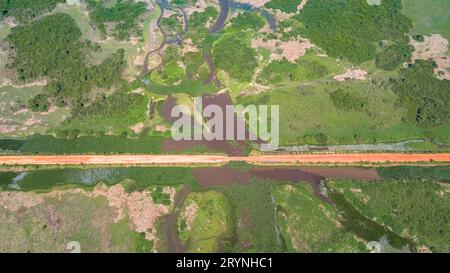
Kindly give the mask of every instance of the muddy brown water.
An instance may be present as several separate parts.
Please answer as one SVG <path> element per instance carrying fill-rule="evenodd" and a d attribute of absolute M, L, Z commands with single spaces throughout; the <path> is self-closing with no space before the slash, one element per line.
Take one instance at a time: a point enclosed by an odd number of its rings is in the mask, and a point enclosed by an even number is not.
<path fill-rule="evenodd" d="M 246 185 L 250 184 L 253 177 L 264 180 L 269 180 L 282 183 L 309 183 L 312 187 L 315 195 L 322 200 L 334 205 L 333 200 L 322 193 L 321 188 L 322 181 L 327 178 L 336 179 L 351 179 L 371 181 L 376 181 L 381 179 L 375 169 L 368 169 L 345 167 L 336 167 L 332 168 L 320 167 L 284 168 L 255 167 L 247 171 L 224 167 L 210 168 L 193 168 L 192 173 L 202 188 L 208 188 L 222 186 L 229 186 L 237 183 Z M 187 246 L 182 244 L 178 235 L 177 222 L 182 206 L 189 194 L 189 189 L 185 187 L 180 190 L 175 199 L 174 207 L 171 213 L 166 216 L 163 226 L 164 233 L 166 237 L 167 251 L 171 253 L 182 253 L 186 251 Z M 244 211 L 243 220 L 246 225 L 250 225 L 249 219 Z"/>
<path fill-rule="evenodd" d="M 186 250 L 186 246 L 183 245 L 178 235 L 178 231 L 177 229 L 178 225 L 177 221 L 182 207 L 184 202 L 188 196 L 189 192 L 188 188 L 184 187 L 178 192 L 175 198 L 174 203 L 174 207 L 171 213 L 166 216 L 163 225 L 163 231 L 165 235 L 166 239 L 167 252 L 172 253 L 184 253 Z"/>
<path fill-rule="evenodd" d="M 338 179 L 351 179 L 373 181 L 381 179 L 378 175 L 375 169 L 364 169 L 341 167 L 343 168 L 279 168 L 257 167 L 251 169 L 247 172 L 243 172 L 239 170 L 230 168 L 216 167 L 218 168 L 203 168 L 193 169 L 192 173 L 201 187 L 205 188 L 221 186 L 228 186 L 236 183 L 243 184 L 250 184 L 252 177 L 264 180 L 269 180 L 279 182 L 297 183 L 306 182 L 310 183 L 316 196 L 321 199 L 332 204 L 332 200 L 321 192 L 321 183 L 325 178 Z"/>
<path fill-rule="evenodd" d="M 213 151 L 226 154 L 232 156 L 240 156 L 244 155 L 248 144 L 244 141 L 238 141 L 216 140 L 212 141 L 204 140 L 186 140 L 176 141 L 172 139 L 167 139 L 163 141 L 162 150 L 168 152 L 178 152 L 197 147 L 202 145 Z M 220 107 L 225 114 L 227 104 L 228 105 L 233 105 L 233 102 L 228 92 L 211 95 L 204 95 L 202 98 L 202 103 L 203 109 L 210 105 L 216 105 Z M 172 118 L 171 113 L 172 109 L 176 104 L 175 100 L 170 94 L 161 109 L 161 116 L 168 122 L 172 124 L 178 118 Z M 234 115 L 234 122 L 235 128 L 237 128 L 238 118 Z M 246 129 L 246 138 L 248 139 L 251 133 Z M 226 139 L 226 125 L 223 134 L 223 139 Z M 224 113 L 223 124 L 226 124 L 226 116 Z M 235 129 L 234 139 L 237 139 L 237 133 Z M 259 140 L 255 143 L 262 143 Z"/>

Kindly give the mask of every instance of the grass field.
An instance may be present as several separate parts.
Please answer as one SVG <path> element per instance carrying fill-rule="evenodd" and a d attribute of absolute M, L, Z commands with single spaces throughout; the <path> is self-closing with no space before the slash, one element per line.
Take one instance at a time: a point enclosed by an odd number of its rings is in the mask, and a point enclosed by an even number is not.
<path fill-rule="evenodd" d="M 48 129 L 56 126 L 70 116 L 70 110 L 63 108 L 56 108 L 52 111 L 47 113 L 34 113 L 26 108 L 28 101 L 35 96 L 43 92 L 43 86 L 35 86 L 19 88 L 8 86 L 0 88 L 0 117 L 2 120 L 1 124 L 5 126 L 0 131 L 0 136 L 10 135 L 21 136 L 30 135 L 36 133 L 45 133 Z"/>
<path fill-rule="evenodd" d="M 234 185 L 225 189 L 225 193 L 231 203 L 234 230 L 232 235 L 230 251 L 235 252 L 283 252 L 285 248 L 284 243 L 278 234 L 275 213 L 275 205 L 273 202 L 270 183 L 255 180 L 249 185 Z"/>
<path fill-rule="evenodd" d="M 417 0 L 402 0 L 403 8 L 403 13 L 407 15 L 413 22 L 413 34 L 440 34 L 448 40 L 450 40 L 450 1 L 446 0 L 429 0 L 425 1 Z"/>
<path fill-rule="evenodd" d="M 335 207 L 315 197 L 309 185 L 273 185 L 273 194 L 277 210 L 277 218 L 282 236 L 289 252 L 363 252 L 367 251 L 365 244 L 358 241 L 352 233 L 346 231 L 342 224 L 340 223 L 341 217 Z"/>
<path fill-rule="evenodd" d="M 231 222 L 230 215 L 230 205 L 228 200 L 221 192 L 209 191 L 207 192 L 199 192 L 191 193 L 186 200 L 180 214 L 178 221 L 179 235 L 183 244 L 187 245 L 187 251 L 191 253 L 203 253 L 220 252 L 227 238 Z"/>
<path fill-rule="evenodd" d="M 305 144 L 317 144 L 313 137 L 320 133 L 327 135 L 327 144 L 349 144 L 395 142 L 405 140 L 425 138 L 425 132 L 429 131 L 435 136 L 435 140 L 445 143 L 450 141 L 448 133 L 449 126 L 448 124 L 437 127 L 427 128 L 420 128 L 410 122 L 402 121 L 405 111 L 396 105 L 397 97 L 393 92 L 388 89 L 375 88 L 367 81 L 349 81 L 342 83 L 330 81 L 319 81 L 301 85 L 297 88 L 290 87 L 275 89 L 265 93 L 241 98 L 236 102 L 242 104 L 267 104 L 280 106 L 280 145 Z M 363 106 L 358 110 L 352 110 L 338 109 L 333 103 L 330 94 L 338 90 L 342 90 L 360 97 L 365 101 Z"/>
<path fill-rule="evenodd" d="M 128 218 L 118 223 L 114 223 L 114 209 L 108 206 L 108 200 L 103 197 L 90 197 L 79 194 L 67 194 L 53 198 L 44 198 L 44 202 L 33 207 L 19 212 L 12 212 L 0 205 L 0 233 L 2 238 L 10 238 L 0 242 L 0 251 L 5 252 L 70 252 L 66 248 L 69 242 L 75 241 L 79 243 L 82 252 L 135 252 L 141 242 L 139 233 L 133 231 Z M 20 217 L 20 221 L 15 220 Z"/>

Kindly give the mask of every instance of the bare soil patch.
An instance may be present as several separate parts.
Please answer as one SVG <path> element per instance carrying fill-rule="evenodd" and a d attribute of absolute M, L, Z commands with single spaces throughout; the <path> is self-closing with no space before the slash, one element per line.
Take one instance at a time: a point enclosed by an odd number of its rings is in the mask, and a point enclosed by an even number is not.
<path fill-rule="evenodd" d="M 354 79 L 357 80 L 366 80 L 367 72 L 363 70 L 357 69 L 348 69 L 345 73 L 338 75 L 334 76 L 334 79 L 341 82 Z"/>
<path fill-rule="evenodd" d="M 411 38 L 410 44 L 416 49 L 413 53 L 412 60 L 413 64 L 417 59 L 428 60 L 433 60 L 436 64 L 435 72 L 440 79 L 445 79 L 450 80 L 450 73 L 447 68 L 450 68 L 450 57 L 447 55 L 449 42 L 445 38 L 438 34 L 433 34 L 430 36 L 425 36 L 423 42 L 419 42 Z"/>
<path fill-rule="evenodd" d="M 252 41 L 252 47 L 256 49 L 260 47 L 268 49 L 271 53 L 270 58 L 271 61 L 275 60 L 279 61 L 284 59 L 290 62 L 295 62 L 299 58 L 305 55 L 307 50 L 315 46 L 309 41 L 305 39 L 298 39 L 286 41 L 282 41 L 277 39 L 265 40 L 261 38 L 257 38 Z"/>

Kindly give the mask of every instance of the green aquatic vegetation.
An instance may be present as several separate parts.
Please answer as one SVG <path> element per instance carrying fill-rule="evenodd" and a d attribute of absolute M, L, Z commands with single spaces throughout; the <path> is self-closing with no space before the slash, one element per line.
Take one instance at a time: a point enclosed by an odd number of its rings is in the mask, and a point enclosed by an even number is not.
<path fill-rule="evenodd" d="M 112 167 L 110 168 L 67 168 L 39 169 L 26 172 L 0 172 L 0 179 L 3 190 L 12 190 L 7 186 L 14 182 L 21 191 L 47 191 L 55 187 L 59 187 L 67 185 L 73 185 L 91 187 L 102 182 L 108 185 L 118 184 L 123 182 L 127 192 L 151 190 L 159 201 L 163 202 L 167 202 L 166 197 L 159 191 L 157 186 L 174 185 L 186 185 L 192 188 L 196 188 L 197 183 L 191 171 L 191 168 L 175 167 Z"/>

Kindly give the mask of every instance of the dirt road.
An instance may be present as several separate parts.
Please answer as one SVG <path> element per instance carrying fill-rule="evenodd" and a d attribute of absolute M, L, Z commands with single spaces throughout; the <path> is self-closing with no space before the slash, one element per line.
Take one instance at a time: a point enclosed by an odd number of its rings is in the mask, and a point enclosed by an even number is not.
<path fill-rule="evenodd" d="M 46 156 L 0 156 L 0 165 L 10 166 L 19 165 L 124 165 L 183 165 L 202 164 L 207 165 L 218 164 L 222 164 L 234 161 L 244 161 L 249 163 L 273 165 L 282 164 L 328 164 L 332 165 L 337 164 L 353 164 L 362 165 L 367 163 L 372 164 L 376 163 L 393 164 L 397 164 L 401 163 L 412 164 L 424 162 L 445 163 L 450 163 L 450 154 L 386 154 L 381 153 L 377 154 L 313 154 L 291 155 L 261 155 L 245 157 L 232 157 L 217 155 L 113 155 L 109 156 L 95 155 L 79 155 L 74 156 L 70 155 Z"/>

